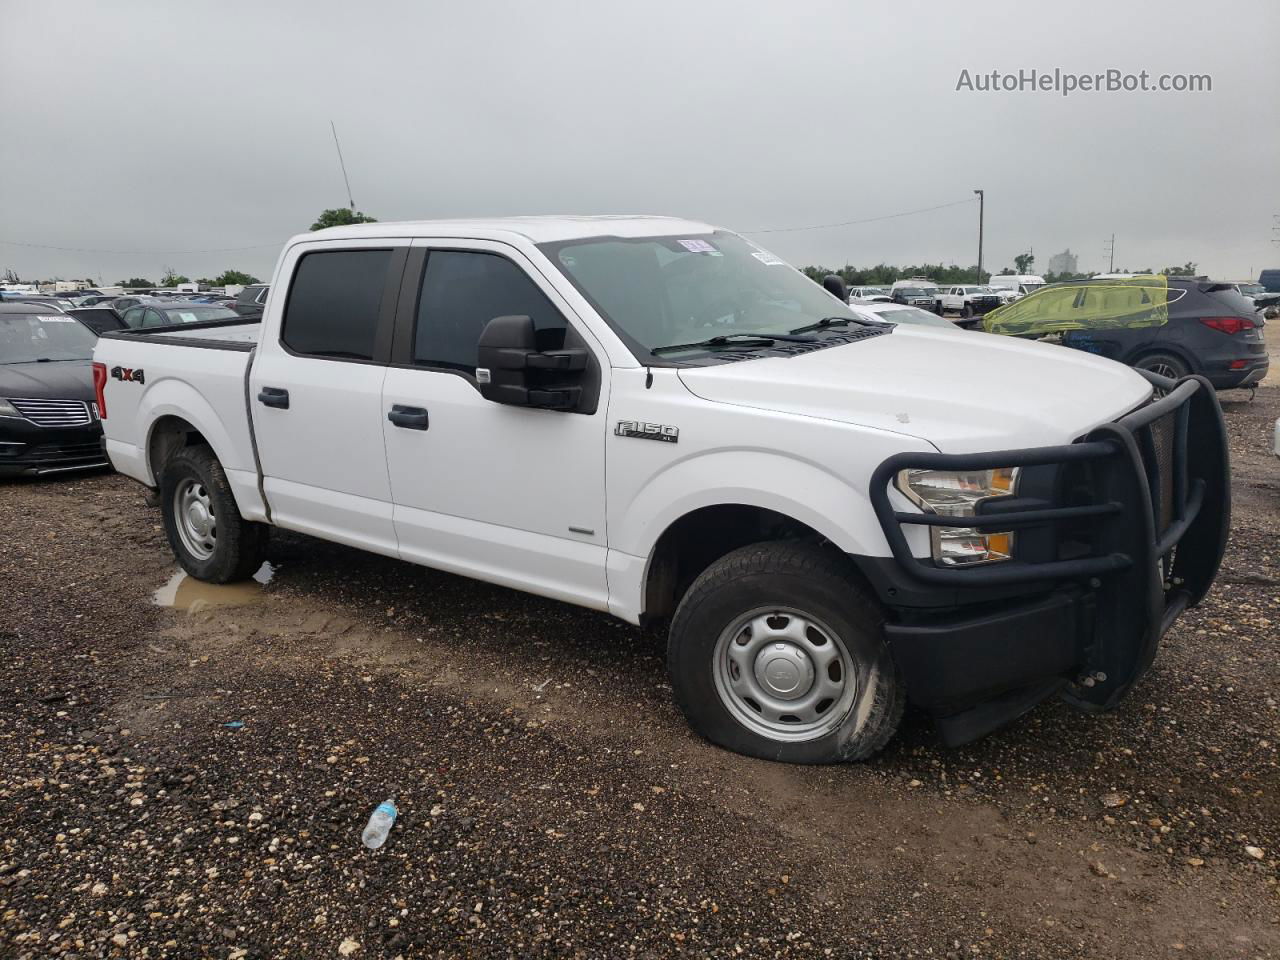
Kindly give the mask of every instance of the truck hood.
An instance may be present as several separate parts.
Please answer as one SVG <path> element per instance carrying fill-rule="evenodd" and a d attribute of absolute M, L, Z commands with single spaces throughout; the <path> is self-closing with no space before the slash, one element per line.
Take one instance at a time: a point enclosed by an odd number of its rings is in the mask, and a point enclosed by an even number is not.
<path fill-rule="evenodd" d="M 1153 392 L 1147 380 L 1124 365 L 1065 347 L 993 335 L 897 326 L 891 334 L 787 357 L 772 357 L 678 370 L 680 379 L 693 394 L 706 400 L 836 421 L 904 434 L 928 442 L 944 453 L 963 453 L 1067 443 L 1101 423 L 1116 419 L 1142 403 Z"/>

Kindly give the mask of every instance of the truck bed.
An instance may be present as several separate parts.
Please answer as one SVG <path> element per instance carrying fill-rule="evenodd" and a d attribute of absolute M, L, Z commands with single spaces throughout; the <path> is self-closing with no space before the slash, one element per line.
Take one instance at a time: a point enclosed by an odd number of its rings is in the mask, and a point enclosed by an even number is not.
<path fill-rule="evenodd" d="M 102 334 L 100 339 L 117 339 L 138 342 L 155 343 L 202 348 L 248 351 L 256 344 L 261 323 L 260 318 L 243 320 L 219 320 L 200 323 L 110 331 Z"/>
<path fill-rule="evenodd" d="M 263 511 L 247 393 L 247 379 L 251 357 L 258 340 L 260 322 L 257 318 L 217 320 L 199 323 L 104 332 L 95 348 L 94 360 L 105 367 L 104 400 L 107 415 L 102 419 L 106 449 L 116 470 L 151 486 L 157 485 L 149 461 L 153 428 L 178 420 L 195 429 L 214 450 L 246 514 L 256 518 Z"/>

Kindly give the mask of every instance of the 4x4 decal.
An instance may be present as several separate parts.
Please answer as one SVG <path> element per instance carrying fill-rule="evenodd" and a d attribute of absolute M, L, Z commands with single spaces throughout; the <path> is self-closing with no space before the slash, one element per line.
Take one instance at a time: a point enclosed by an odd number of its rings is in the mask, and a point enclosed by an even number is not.
<path fill-rule="evenodd" d="M 134 382 L 140 384 L 145 384 L 145 378 L 143 369 L 124 368 L 120 366 L 115 366 L 109 371 L 112 378 L 125 382 Z"/>

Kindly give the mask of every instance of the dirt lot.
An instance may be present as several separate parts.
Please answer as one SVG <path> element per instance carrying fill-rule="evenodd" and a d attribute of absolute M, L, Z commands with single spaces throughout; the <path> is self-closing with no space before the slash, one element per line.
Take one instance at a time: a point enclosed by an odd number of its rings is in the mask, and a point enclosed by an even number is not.
<path fill-rule="evenodd" d="M 0 486 L 0 956 L 13 957 L 643 956 L 1280 957 L 1280 777 L 1277 772 L 1280 653 L 1280 465 L 1268 453 L 1270 425 L 1280 413 L 1280 387 L 1269 386 L 1251 403 L 1225 395 L 1235 461 L 1235 528 L 1224 572 L 1211 598 L 1174 628 L 1149 676 L 1115 715 L 1087 719 L 1054 702 L 969 749 L 945 750 L 918 716 L 874 762 L 834 768 L 794 768 L 735 757 L 695 739 L 671 704 L 659 638 L 588 612 L 299 537 L 275 538 L 269 584 L 211 590 L 186 580 L 162 593 L 175 607 L 152 603 L 176 569 L 141 489 L 114 475 Z M 393 791 L 403 812 L 383 852 L 366 853 L 358 835 L 372 807 Z"/>

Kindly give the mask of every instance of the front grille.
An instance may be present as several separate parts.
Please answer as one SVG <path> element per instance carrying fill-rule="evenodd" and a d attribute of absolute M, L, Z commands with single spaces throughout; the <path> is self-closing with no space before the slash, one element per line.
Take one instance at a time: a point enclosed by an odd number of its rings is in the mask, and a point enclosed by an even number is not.
<path fill-rule="evenodd" d="M 92 422 L 88 406 L 83 400 L 44 399 L 11 399 L 10 401 L 23 417 L 40 426 L 49 427 L 64 427 L 86 425 Z"/>
<path fill-rule="evenodd" d="M 1142 444 L 1146 448 L 1143 452 L 1147 467 L 1155 516 L 1157 536 L 1163 534 L 1174 520 L 1175 504 L 1174 481 L 1176 466 L 1175 455 L 1176 411 L 1156 419 L 1149 425 L 1150 444 Z"/>

